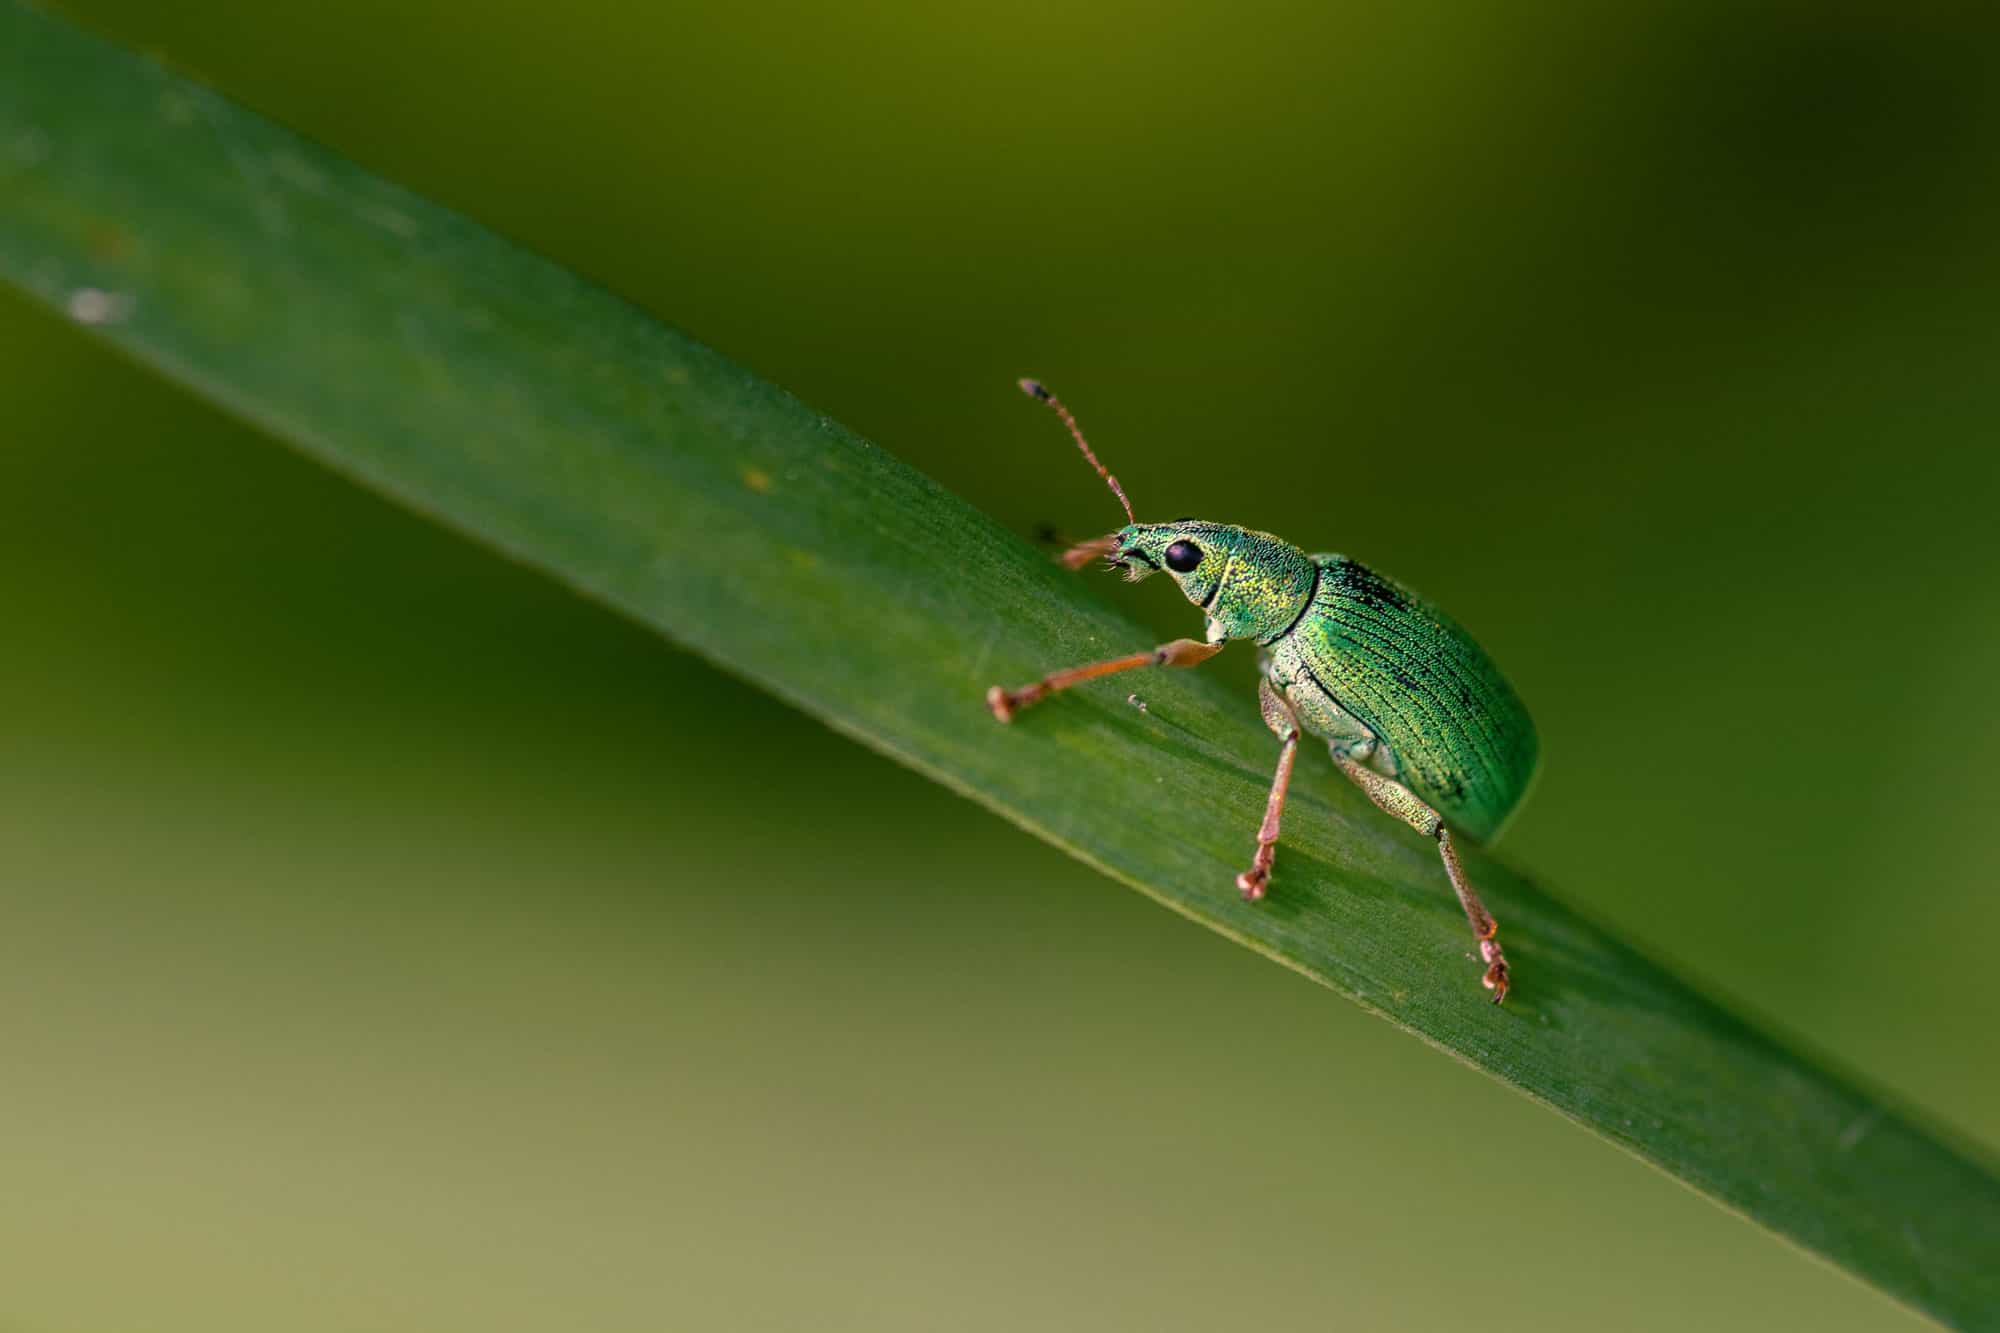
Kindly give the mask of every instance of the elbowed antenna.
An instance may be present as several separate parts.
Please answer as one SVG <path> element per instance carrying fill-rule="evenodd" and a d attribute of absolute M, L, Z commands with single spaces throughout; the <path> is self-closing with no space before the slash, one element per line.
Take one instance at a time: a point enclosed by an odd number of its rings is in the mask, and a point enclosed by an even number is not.
<path fill-rule="evenodd" d="M 1058 415 L 1071 433 L 1083 455 L 1106 482 L 1125 510 L 1129 522 L 1137 522 L 1131 505 L 1118 481 L 1095 456 L 1071 413 L 1045 386 L 1031 378 L 1023 378 L 1017 382 L 1024 393 L 1049 405 Z"/>

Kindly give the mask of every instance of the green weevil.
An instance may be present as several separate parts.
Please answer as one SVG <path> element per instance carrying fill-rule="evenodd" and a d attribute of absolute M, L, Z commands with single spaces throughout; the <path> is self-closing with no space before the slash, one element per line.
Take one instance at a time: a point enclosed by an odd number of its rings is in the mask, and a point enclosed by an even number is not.
<path fill-rule="evenodd" d="M 1001 723 L 1051 694 L 1105 675 L 1146 666 L 1191 667 L 1217 654 L 1230 640 L 1251 639 L 1257 644 L 1261 716 L 1281 747 L 1251 865 L 1235 881 L 1245 900 L 1261 901 L 1269 885 L 1283 809 L 1302 732 L 1326 739 L 1336 766 L 1378 807 L 1434 840 L 1487 967 L 1482 980 L 1499 1004 L 1509 991 L 1509 969 L 1497 939 L 1497 927 L 1461 866 L 1452 831 L 1490 842 L 1527 791 L 1537 766 L 1538 738 L 1526 708 L 1487 655 L 1459 625 L 1408 590 L 1343 554 L 1310 554 L 1276 536 L 1232 525 L 1190 519 L 1139 524 L 1120 484 L 1095 456 L 1070 411 L 1040 383 L 1023 379 L 1022 390 L 1052 408 L 1123 507 L 1129 524 L 1110 534 L 1074 545 L 1062 558 L 1073 570 L 1101 556 L 1134 583 L 1164 569 L 1207 618 L 1205 640 L 1179 639 L 1147 651 L 1055 671 L 1019 689 L 989 689 L 986 702 Z"/>

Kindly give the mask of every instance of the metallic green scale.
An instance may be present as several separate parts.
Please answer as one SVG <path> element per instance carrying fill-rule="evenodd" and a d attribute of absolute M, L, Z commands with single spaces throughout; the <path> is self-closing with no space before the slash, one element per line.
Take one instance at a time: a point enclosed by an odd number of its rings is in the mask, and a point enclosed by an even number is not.
<path fill-rule="evenodd" d="M 1263 672 L 1292 706 L 1303 729 L 1346 751 L 1374 745 L 1370 766 L 1407 786 L 1456 828 L 1482 841 L 1493 838 L 1529 788 L 1538 755 L 1537 737 L 1526 709 L 1491 660 L 1457 624 L 1419 597 L 1356 561 L 1337 554 L 1310 555 L 1272 535 L 1223 524 L 1185 521 L 1125 526 L 1108 557 L 1135 578 L 1166 569 L 1208 618 L 1208 642 L 1252 638 L 1261 646 Z M 1177 542 L 1192 543 L 1203 555 L 1189 574 L 1168 569 L 1164 553 Z"/>

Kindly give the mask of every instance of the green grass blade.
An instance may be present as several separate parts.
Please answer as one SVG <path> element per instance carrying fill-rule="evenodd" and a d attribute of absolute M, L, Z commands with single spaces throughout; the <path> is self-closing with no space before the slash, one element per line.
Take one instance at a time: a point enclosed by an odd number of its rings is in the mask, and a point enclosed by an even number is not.
<path fill-rule="evenodd" d="M 143 60 L 0 0 L 0 274 L 161 373 L 341 471 L 570 584 L 976 800 L 1167 905 L 1351 998 L 1919 1309 L 1961 1328 L 2000 1328 L 2000 1179 L 1975 1149 L 1950 1143 L 1816 1059 L 1753 1029 L 1495 860 L 1473 850 L 1469 864 L 1502 921 L 1518 988 L 1504 1011 L 1485 1003 L 1459 914 L 1429 846 L 1330 781 L 1295 794 L 1272 899 L 1252 908 L 1233 892 L 1275 755 L 1252 701 L 1190 671 L 1145 679 L 1150 714 L 1128 707 L 1124 683 L 1086 689 L 1003 729 L 981 704 L 986 685 L 1151 642 L 1040 553 L 894 459 L 765 383 L 586 283 Z M 1506 1224 L 1499 1200 L 1490 1218 L 1472 1180 L 1460 1231 Z"/>

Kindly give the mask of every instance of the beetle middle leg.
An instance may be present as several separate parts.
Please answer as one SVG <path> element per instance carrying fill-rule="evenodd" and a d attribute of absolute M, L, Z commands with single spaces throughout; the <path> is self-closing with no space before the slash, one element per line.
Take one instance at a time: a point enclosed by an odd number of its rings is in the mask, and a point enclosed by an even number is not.
<path fill-rule="evenodd" d="M 1293 771 L 1300 738 L 1300 725 L 1291 708 L 1273 687 L 1268 678 L 1259 678 L 1259 701 L 1263 719 L 1272 732 L 1280 738 L 1281 750 L 1268 798 L 1265 814 L 1257 836 L 1257 847 L 1251 868 L 1237 876 L 1236 884 L 1245 899 L 1254 902 L 1264 898 L 1280 832 L 1281 817 Z"/>
<path fill-rule="evenodd" d="M 1148 666 L 1184 667 L 1197 665 L 1220 652 L 1224 645 L 1182 638 L 1162 645 L 1152 650 L 1086 664 L 1053 672 L 1025 686 L 1009 691 L 995 684 L 987 693 L 986 703 L 1000 722 L 1010 722 L 1017 711 L 1038 702 L 1048 695 L 1105 675 Z"/>
<path fill-rule="evenodd" d="M 1333 756 L 1336 765 L 1376 806 L 1437 841 L 1442 862 L 1478 943 L 1482 960 L 1488 965 L 1482 983 L 1494 993 L 1494 1003 L 1504 1002 L 1509 986 L 1509 969 L 1497 939 L 1497 923 L 1487 910 L 1462 867 L 1450 834 L 1440 815 L 1401 784 L 1374 771 L 1353 754 L 1335 746 Z"/>

